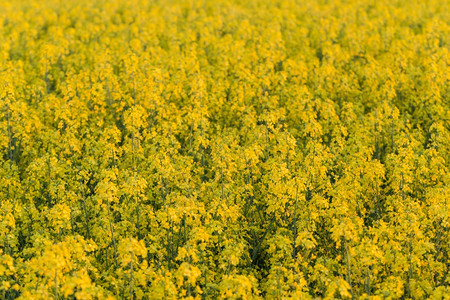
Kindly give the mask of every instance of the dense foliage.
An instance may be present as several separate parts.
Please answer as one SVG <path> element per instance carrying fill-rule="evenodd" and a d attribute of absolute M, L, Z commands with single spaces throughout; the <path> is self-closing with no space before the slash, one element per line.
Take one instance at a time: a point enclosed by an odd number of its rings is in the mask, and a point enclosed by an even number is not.
<path fill-rule="evenodd" d="M 98 299 L 108 298 L 147 299 L 280 299 L 341 298 L 382 299 L 450 299 L 449 176 L 450 146 L 450 55 L 449 0 L 304 0 L 199 1 L 189 0 L 0 0 L 0 296 L 4 299 Z"/>

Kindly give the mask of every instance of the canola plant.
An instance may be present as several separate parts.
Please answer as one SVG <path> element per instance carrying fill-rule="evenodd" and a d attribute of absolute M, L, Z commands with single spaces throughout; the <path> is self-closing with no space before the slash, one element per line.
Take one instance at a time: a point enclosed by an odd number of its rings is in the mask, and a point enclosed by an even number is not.
<path fill-rule="evenodd" d="M 0 299 L 450 299 L 450 174 L 450 2 L 446 0 L 199 0 L 0 0 Z"/>

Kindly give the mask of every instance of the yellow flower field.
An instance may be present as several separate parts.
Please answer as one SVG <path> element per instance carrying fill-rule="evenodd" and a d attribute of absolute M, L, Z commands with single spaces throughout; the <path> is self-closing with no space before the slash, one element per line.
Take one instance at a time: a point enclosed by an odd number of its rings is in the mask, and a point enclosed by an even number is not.
<path fill-rule="evenodd" d="M 0 299 L 450 299 L 450 0 L 441 0 L 87 0 L 0 0 Z"/>

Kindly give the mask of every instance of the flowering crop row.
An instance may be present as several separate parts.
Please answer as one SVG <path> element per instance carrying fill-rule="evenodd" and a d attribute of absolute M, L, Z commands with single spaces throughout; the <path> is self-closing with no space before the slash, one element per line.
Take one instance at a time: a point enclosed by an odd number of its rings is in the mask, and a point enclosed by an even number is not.
<path fill-rule="evenodd" d="M 445 0 L 250 0 L 246 1 L 228 0 L 0 0 L 0 294 L 3 299 L 304 299 L 450 299 L 450 172 L 450 55 L 449 1 Z"/>

